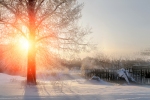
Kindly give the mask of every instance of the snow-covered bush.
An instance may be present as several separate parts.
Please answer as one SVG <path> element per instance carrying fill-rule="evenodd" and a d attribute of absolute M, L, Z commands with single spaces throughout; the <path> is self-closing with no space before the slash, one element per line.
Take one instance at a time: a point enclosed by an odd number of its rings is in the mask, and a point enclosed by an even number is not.
<path fill-rule="evenodd" d="M 94 76 L 90 79 L 93 80 L 101 81 L 100 80 L 100 78 L 98 76 Z"/>

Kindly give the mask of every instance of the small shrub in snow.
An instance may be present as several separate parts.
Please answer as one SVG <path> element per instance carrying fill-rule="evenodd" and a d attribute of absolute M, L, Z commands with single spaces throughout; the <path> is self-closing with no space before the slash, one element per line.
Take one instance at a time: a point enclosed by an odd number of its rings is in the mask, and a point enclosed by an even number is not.
<path fill-rule="evenodd" d="M 100 80 L 100 78 L 98 76 L 94 76 L 90 79 L 93 80 L 101 81 Z"/>

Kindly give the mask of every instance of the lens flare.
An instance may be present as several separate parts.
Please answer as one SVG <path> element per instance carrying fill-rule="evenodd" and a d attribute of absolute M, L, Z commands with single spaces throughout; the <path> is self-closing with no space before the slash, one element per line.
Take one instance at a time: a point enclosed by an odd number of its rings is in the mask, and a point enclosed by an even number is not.
<path fill-rule="evenodd" d="M 19 38 L 19 48 L 24 50 L 28 50 L 29 48 L 29 43 L 27 39 L 23 38 Z"/>

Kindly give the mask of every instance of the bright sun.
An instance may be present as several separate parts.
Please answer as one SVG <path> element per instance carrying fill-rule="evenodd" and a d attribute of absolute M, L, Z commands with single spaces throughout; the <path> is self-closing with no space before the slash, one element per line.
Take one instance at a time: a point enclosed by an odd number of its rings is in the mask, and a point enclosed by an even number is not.
<path fill-rule="evenodd" d="M 29 44 L 28 40 L 22 37 L 23 38 L 19 38 L 19 47 L 24 50 L 28 50 L 29 46 Z"/>

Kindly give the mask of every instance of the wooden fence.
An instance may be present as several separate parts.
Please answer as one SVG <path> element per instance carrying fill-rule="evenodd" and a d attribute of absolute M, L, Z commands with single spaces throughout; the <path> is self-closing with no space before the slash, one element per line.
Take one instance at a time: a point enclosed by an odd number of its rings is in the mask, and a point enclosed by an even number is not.
<path fill-rule="evenodd" d="M 88 78 L 90 78 L 95 75 L 96 76 L 97 76 L 104 80 L 109 81 L 113 81 L 117 82 L 122 81 L 126 81 L 122 78 L 118 78 L 117 74 L 117 70 L 119 69 L 92 69 L 90 70 L 85 70 L 85 76 Z M 150 70 L 149 68 L 145 68 L 141 69 L 143 68 L 138 69 L 132 68 L 126 68 L 126 70 L 129 70 L 129 73 L 134 80 L 135 78 L 136 83 L 141 84 L 150 84 Z"/>

